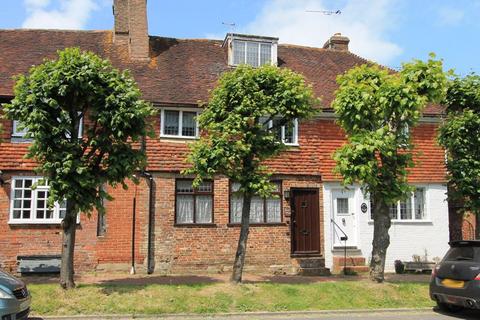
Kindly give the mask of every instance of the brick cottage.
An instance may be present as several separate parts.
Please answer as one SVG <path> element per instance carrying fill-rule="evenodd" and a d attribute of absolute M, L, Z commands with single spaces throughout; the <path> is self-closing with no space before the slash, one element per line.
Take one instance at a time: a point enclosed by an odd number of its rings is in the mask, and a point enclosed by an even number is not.
<path fill-rule="evenodd" d="M 30 66 L 39 64 L 46 58 L 56 58 L 56 50 L 76 46 L 109 59 L 117 68 L 130 70 L 147 100 L 159 108 L 158 116 L 150 119 L 155 129 L 155 138 L 147 138 L 148 169 L 139 186 L 129 182 L 130 188 L 109 190 L 115 199 L 105 203 L 107 214 L 103 217 L 94 212 L 90 218 L 82 214 L 78 224 L 75 262 L 77 270 L 127 270 L 133 262 L 143 271 L 165 273 L 219 272 L 228 270 L 232 265 L 239 233 L 241 197 L 231 193 L 238 186 L 221 175 L 193 190 L 191 177 L 181 176 L 189 143 L 198 138 L 199 130 L 195 118 L 201 111 L 199 101 L 208 101 L 209 93 L 222 73 L 244 63 L 256 66 L 269 63 L 301 73 L 322 101 L 318 107 L 324 111 L 310 121 L 296 121 L 283 128 L 278 137 L 290 148 L 267 163 L 274 174 L 278 198 L 254 198 L 251 211 L 252 224 L 245 268 L 257 271 L 312 274 L 325 272 L 325 268 L 339 271 L 346 245 L 350 263 L 364 269 L 370 255 L 373 230 L 368 201 L 357 186 L 346 189 L 341 187 L 339 178 L 332 173 L 334 165 L 331 153 L 345 142 L 345 134 L 335 123 L 335 115 L 330 106 L 336 87 L 336 76 L 368 61 L 350 52 L 348 38 L 336 33 L 320 48 L 278 44 L 277 38 L 229 33 L 223 41 L 198 39 L 175 39 L 148 35 L 145 0 L 115 0 L 114 5 L 115 31 L 7 30 L 0 30 L 0 102 L 7 102 L 12 98 L 14 81 L 11 76 L 27 72 Z M 29 142 L 18 128 L 16 121 L 3 120 L 0 150 L 0 169 L 3 173 L 0 191 L 0 267 L 9 270 L 41 270 L 49 266 L 35 261 L 54 261 L 60 252 L 61 229 L 60 224 L 65 204 L 56 204 L 54 208 L 47 208 L 48 186 L 29 187 L 40 178 L 33 173 L 35 163 L 24 158 Z M 409 131 L 414 139 L 417 164 L 408 179 L 418 189 L 410 198 L 392 207 L 391 245 L 387 257 L 387 270 L 393 270 L 394 259 L 411 260 L 413 255 L 435 257 L 444 255 L 449 237 L 445 178 L 444 153 L 434 140 L 442 109 L 430 105 L 425 111 L 419 125 Z M 343 231 L 348 235 L 348 241 L 341 241 Z"/>

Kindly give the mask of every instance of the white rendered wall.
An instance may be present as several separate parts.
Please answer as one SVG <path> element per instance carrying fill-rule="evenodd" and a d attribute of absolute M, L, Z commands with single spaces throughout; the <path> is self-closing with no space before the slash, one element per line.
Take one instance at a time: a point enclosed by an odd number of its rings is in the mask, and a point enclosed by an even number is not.
<path fill-rule="evenodd" d="M 386 272 L 394 272 L 394 260 L 412 261 L 412 255 L 424 256 L 426 249 L 429 261 L 436 257 L 442 257 L 448 249 L 449 234 L 448 205 L 446 198 L 447 189 L 445 185 L 439 184 L 415 184 L 425 188 L 426 219 L 422 221 L 392 221 L 392 225 L 389 231 L 390 237 L 390 245 L 387 251 L 386 266 Z M 369 205 L 369 200 L 365 199 L 359 187 L 353 185 L 354 195 L 354 209 L 357 229 L 357 246 L 361 251 L 368 263 L 371 256 L 373 233 L 373 223 L 370 219 L 370 210 L 363 214 L 360 209 L 362 203 Z M 325 235 L 325 259 L 326 267 L 331 268 L 333 260 L 332 251 L 333 244 L 331 219 L 332 215 L 332 190 L 341 188 L 339 183 L 324 183 L 324 203 L 325 225 L 324 229 Z"/>

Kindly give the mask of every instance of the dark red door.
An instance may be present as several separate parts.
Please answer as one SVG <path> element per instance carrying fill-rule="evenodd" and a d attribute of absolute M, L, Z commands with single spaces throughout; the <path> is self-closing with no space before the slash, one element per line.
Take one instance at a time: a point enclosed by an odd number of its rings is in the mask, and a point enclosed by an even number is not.
<path fill-rule="evenodd" d="M 320 237 L 319 204 L 319 198 L 318 189 L 296 189 L 291 191 L 292 195 L 292 254 L 320 254 Z"/>

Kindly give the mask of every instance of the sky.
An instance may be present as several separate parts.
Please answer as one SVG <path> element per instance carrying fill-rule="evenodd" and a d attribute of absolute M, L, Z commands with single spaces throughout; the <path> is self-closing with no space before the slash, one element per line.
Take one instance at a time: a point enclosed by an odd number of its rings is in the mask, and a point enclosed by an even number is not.
<path fill-rule="evenodd" d="M 350 38 L 350 50 L 359 55 L 395 69 L 411 59 L 427 59 L 429 53 L 433 52 L 444 61 L 446 69 L 455 69 L 457 74 L 465 75 L 471 72 L 480 73 L 480 0 L 205 0 L 148 0 L 149 35 L 182 38 L 203 38 L 224 39 L 226 32 L 233 32 L 279 37 L 279 42 L 317 47 L 321 47 L 330 36 L 337 32 Z M 112 29 L 113 24 L 112 5 L 113 0 L 24 0 L 4 1 L 0 13 L 0 28 L 100 29 Z M 339 10 L 341 14 L 328 14 Z"/>

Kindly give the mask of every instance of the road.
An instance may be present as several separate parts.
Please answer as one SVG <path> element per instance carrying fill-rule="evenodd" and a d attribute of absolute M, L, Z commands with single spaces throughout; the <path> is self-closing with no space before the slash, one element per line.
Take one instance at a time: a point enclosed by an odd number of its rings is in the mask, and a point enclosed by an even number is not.
<path fill-rule="evenodd" d="M 367 312 L 363 311 L 359 312 L 346 312 L 342 311 L 338 312 L 310 312 L 288 313 L 253 313 L 215 316 L 199 315 L 192 316 L 182 315 L 176 315 L 159 317 L 125 316 L 91 317 L 75 317 L 69 318 L 63 317 L 59 318 L 51 317 L 38 317 L 28 318 L 31 320 L 100 320 L 110 320 L 114 319 L 119 320 L 142 319 L 160 319 L 193 320 L 207 319 L 216 320 L 308 320 L 312 320 L 316 319 L 321 320 L 451 320 L 460 319 L 467 320 L 480 319 L 480 312 L 467 311 L 453 315 L 442 314 L 434 310 L 424 310 L 414 311 L 410 310 L 398 311 L 375 311 Z"/>

